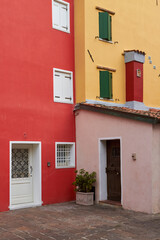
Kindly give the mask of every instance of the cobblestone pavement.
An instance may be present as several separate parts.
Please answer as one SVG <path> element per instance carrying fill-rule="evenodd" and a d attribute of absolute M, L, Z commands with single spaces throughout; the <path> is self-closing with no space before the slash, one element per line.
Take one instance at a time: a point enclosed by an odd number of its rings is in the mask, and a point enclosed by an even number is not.
<path fill-rule="evenodd" d="M 160 214 L 156 215 L 151 215 L 124 210 L 120 208 L 114 207 L 97 205 L 88 207 L 76 205 L 76 204 L 72 202 L 68 203 L 57 204 L 34 208 L 24 209 L 0 213 L 0 240 L 36 240 L 101 240 L 132 240 L 130 239 L 139 240 L 160 240 Z"/>

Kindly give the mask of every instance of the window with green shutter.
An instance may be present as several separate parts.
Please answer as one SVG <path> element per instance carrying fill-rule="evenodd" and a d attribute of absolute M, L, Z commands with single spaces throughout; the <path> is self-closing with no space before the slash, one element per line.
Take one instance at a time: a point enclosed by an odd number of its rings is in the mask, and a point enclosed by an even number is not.
<path fill-rule="evenodd" d="M 109 14 L 108 12 L 99 12 L 99 38 L 103 39 L 107 41 L 112 41 L 112 18 Z"/>
<path fill-rule="evenodd" d="M 112 73 L 111 73 L 107 71 L 100 71 L 100 98 L 105 98 L 112 99 Z"/>

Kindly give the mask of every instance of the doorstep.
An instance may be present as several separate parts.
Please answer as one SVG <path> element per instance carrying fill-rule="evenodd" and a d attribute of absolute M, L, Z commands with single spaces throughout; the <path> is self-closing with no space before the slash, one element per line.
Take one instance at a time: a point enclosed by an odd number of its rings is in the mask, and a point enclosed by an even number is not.
<path fill-rule="evenodd" d="M 113 206 L 122 207 L 122 204 L 120 202 L 108 200 L 102 200 L 104 201 L 99 201 L 99 204 L 104 205 L 108 205 Z"/>
<path fill-rule="evenodd" d="M 21 204 L 13 205 L 9 206 L 9 210 L 14 210 L 28 208 L 37 207 L 42 206 L 43 202 L 39 203 L 31 203 Z"/>

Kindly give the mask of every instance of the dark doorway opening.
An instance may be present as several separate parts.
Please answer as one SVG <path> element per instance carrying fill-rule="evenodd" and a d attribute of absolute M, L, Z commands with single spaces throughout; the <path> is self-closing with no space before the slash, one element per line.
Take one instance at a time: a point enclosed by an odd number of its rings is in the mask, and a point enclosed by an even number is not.
<path fill-rule="evenodd" d="M 106 164 L 107 183 L 107 193 L 108 199 L 106 200 L 112 201 L 121 202 L 121 166 L 120 155 L 121 157 L 120 148 L 120 140 L 108 140 L 106 143 L 106 150 L 107 152 L 106 157 L 107 155 Z"/>

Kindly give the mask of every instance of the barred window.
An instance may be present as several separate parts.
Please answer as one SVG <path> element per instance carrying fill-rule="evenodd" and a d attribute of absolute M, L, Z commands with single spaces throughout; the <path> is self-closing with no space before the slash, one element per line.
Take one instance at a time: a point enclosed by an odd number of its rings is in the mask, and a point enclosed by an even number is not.
<path fill-rule="evenodd" d="M 56 168 L 64 168 L 75 167 L 75 144 L 73 143 L 56 143 Z"/>

